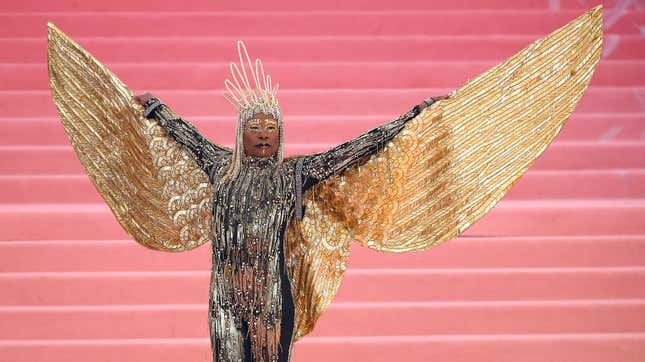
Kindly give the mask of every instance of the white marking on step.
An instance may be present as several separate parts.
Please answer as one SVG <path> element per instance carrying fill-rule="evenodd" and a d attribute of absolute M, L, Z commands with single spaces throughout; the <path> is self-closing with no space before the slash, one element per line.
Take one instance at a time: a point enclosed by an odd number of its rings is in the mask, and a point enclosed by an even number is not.
<path fill-rule="evenodd" d="M 606 35 L 605 38 L 605 44 L 603 47 L 601 58 L 604 59 L 609 57 L 615 50 L 618 46 L 620 42 L 620 35 L 613 34 L 611 35 Z"/>
<path fill-rule="evenodd" d="M 612 127 L 600 137 L 600 142 L 608 142 L 612 140 L 622 131 L 623 127 Z"/>
<path fill-rule="evenodd" d="M 603 25 L 604 30 L 608 30 L 626 14 L 630 5 L 636 1 L 632 0 L 618 0 L 615 6 L 611 9 L 605 12 L 604 20 Z"/>
<path fill-rule="evenodd" d="M 634 95 L 638 102 L 640 107 L 641 113 L 645 113 L 645 91 L 644 91 L 641 89 L 633 89 L 633 91 Z"/>
<path fill-rule="evenodd" d="M 549 10 L 552 11 L 559 11 L 561 8 L 560 0 L 549 0 Z"/>

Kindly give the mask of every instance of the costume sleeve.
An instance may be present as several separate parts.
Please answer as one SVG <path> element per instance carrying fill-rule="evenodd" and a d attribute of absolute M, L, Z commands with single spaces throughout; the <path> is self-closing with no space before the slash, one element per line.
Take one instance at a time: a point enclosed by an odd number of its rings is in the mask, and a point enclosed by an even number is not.
<path fill-rule="evenodd" d="M 334 175 L 339 174 L 365 157 L 377 152 L 381 149 L 404 128 L 406 123 L 411 120 L 422 111 L 421 105 L 417 105 L 407 112 L 396 119 L 373 129 L 353 139 L 324 152 L 303 157 L 302 160 L 298 160 L 302 165 L 302 183 L 303 191 L 326 179 Z"/>
<path fill-rule="evenodd" d="M 217 160 L 226 154 L 230 151 L 213 143 L 201 135 L 193 125 L 177 115 L 157 98 L 152 98 L 145 103 L 146 110 L 144 116 L 147 118 L 155 118 L 174 140 L 183 145 L 191 152 L 200 168 L 205 171 L 208 175 L 212 175 L 214 165 L 218 164 Z"/>

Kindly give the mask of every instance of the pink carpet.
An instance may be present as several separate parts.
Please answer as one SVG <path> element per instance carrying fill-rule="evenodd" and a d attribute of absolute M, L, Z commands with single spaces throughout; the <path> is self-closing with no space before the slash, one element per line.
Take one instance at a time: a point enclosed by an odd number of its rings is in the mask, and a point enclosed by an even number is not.
<path fill-rule="evenodd" d="M 267 71 L 279 82 L 286 125 L 286 147 L 289 154 L 323 150 L 393 118 L 428 97 L 446 93 L 599 3 L 585 0 L 454 0 L 446 1 L 356 0 L 313 2 L 295 0 L 223 2 L 211 0 L 181 1 L 21 0 L 0 3 L 0 327 L 0 361 L 136 362 L 210 361 L 207 310 L 210 246 L 177 255 L 151 251 L 130 240 L 94 189 L 69 144 L 50 97 L 46 61 L 46 21 L 53 22 L 103 62 L 137 92 L 151 91 L 196 125 L 204 135 L 217 142 L 231 146 L 234 133 L 234 110 L 220 97 L 228 63 L 236 56 L 234 40 L 245 39 L 252 57 L 262 57 Z M 605 0 L 605 53 L 589 88 L 564 130 L 500 204 L 461 237 L 422 253 L 381 254 L 353 245 L 348 272 L 337 296 L 313 333 L 295 345 L 293 361 L 600 362 L 645 362 L 645 0 Z"/>

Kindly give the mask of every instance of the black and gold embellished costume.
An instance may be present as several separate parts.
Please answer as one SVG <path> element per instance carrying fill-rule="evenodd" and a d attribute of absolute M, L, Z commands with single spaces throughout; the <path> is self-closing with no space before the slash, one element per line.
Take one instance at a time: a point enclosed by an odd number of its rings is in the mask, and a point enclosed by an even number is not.
<path fill-rule="evenodd" d="M 211 229 L 212 247 L 212 275 L 210 288 L 209 319 L 214 355 L 218 361 L 233 361 L 244 360 L 246 333 L 255 361 L 276 361 L 279 353 L 284 361 L 288 351 L 279 352 L 278 344 L 282 341 L 281 349 L 289 349 L 294 331 L 293 300 L 284 262 L 284 241 L 288 224 L 293 219 L 299 220 L 302 214 L 301 195 L 316 184 L 342 172 L 362 159 L 378 151 L 404 127 L 406 122 L 419 114 L 418 106 L 397 119 L 323 153 L 288 159 L 279 166 L 274 157 L 266 158 L 244 157 L 238 177 L 232 180 L 223 180 L 231 160 L 231 152 L 208 141 L 189 123 L 182 119 L 154 97 L 146 104 L 157 105 L 150 113 L 175 141 L 183 145 L 190 151 L 200 168 L 208 175 L 213 189 Z"/>
<path fill-rule="evenodd" d="M 212 239 L 213 263 L 209 313 L 214 361 L 242 361 L 251 354 L 255 361 L 279 360 L 281 339 L 287 351 L 291 344 L 311 331 L 336 292 L 345 271 L 350 241 L 382 252 L 405 252 L 423 250 L 457 236 L 490 210 L 516 182 L 557 135 L 584 92 L 599 61 L 602 45 L 602 8 L 597 7 L 455 90 L 449 99 L 439 101 L 420 112 L 416 108 L 393 121 L 326 152 L 281 160 L 244 158 L 234 179 L 223 178 L 233 150 L 212 144 L 187 123 L 161 104 L 152 110 L 148 119 L 128 88 L 104 66 L 50 23 L 49 30 L 49 76 L 53 96 L 70 141 L 90 178 L 122 226 L 137 242 L 152 249 L 177 252 L 192 249 Z"/>

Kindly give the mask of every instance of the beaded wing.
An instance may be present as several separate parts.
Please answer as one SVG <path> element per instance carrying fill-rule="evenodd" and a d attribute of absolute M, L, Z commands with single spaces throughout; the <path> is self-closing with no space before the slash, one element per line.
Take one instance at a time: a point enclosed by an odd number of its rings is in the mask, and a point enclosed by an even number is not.
<path fill-rule="evenodd" d="M 211 193 L 211 186 L 207 175 L 184 146 L 174 141 L 156 121 L 142 117 L 142 108 L 133 98 L 133 94 L 119 79 L 81 47 L 50 23 L 48 27 L 48 63 L 51 91 L 62 122 L 74 149 L 95 187 L 107 203 L 120 224 L 135 241 L 149 248 L 166 251 L 183 251 L 197 247 L 209 240 Z"/>
<path fill-rule="evenodd" d="M 446 241 L 460 234 L 494 207 L 557 135 L 583 94 L 600 58 L 602 47 L 602 11 L 598 6 L 477 77 L 451 94 L 449 99 L 437 102 L 407 123 L 405 128 L 379 152 L 341 174 L 326 180 L 305 193 L 303 201 L 306 210 L 302 222 L 292 222 L 287 233 L 292 256 L 290 263 L 296 291 L 298 339 L 308 333 L 335 294 L 343 275 L 351 241 L 376 250 L 386 252 L 406 252 L 423 250 Z"/>

